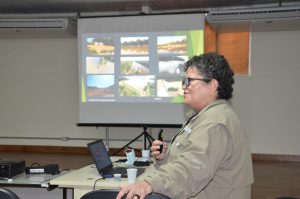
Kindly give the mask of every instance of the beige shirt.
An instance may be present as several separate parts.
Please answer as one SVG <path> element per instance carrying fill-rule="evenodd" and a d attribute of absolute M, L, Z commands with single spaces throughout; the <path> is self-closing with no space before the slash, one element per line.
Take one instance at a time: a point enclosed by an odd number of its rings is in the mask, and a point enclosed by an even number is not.
<path fill-rule="evenodd" d="M 150 183 L 154 192 L 158 192 L 167 195 L 173 199 L 186 199 L 190 198 L 205 199 L 251 199 L 251 185 L 253 182 L 253 173 L 250 149 L 238 118 L 226 100 L 218 100 L 204 109 L 197 114 L 186 124 L 181 129 L 173 142 L 169 146 L 167 153 L 164 160 L 154 162 L 139 179 L 143 179 Z"/>

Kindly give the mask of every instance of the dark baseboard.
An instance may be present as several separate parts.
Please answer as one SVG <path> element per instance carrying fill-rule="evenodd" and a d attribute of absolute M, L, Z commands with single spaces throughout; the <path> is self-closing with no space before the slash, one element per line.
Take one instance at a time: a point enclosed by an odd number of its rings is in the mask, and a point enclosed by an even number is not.
<path fill-rule="evenodd" d="M 281 162 L 279 161 L 294 162 L 300 162 L 300 155 L 294 155 L 278 154 L 259 154 L 253 153 L 252 156 L 252 160 L 255 161 L 276 161 Z"/>
<path fill-rule="evenodd" d="M 24 145 L 0 145 L 0 152 L 19 153 L 41 153 L 62 154 L 70 154 L 85 155 L 89 155 L 89 152 L 87 147 L 76 147 L 54 146 L 46 146 Z M 274 154 L 261 154 L 253 153 L 252 156 L 252 160 L 255 161 L 281 161 L 296 162 L 300 162 L 300 155 L 296 155 Z M 125 156 L 124 152 L 122 151 L 116 154 L 114 153 L 120 149 L 118 148 L 110 148 L 108 153 L 118 156 Z M 140 156 L 140 151 L 137 151 L 137 156 Z"/>

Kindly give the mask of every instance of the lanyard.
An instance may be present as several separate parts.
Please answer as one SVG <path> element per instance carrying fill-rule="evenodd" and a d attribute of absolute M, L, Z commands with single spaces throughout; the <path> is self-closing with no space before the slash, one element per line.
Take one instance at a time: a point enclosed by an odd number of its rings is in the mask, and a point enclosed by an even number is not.
<path fill-rule="evenodd" d="M 172 138 L 170 145 L 173 143 L 177 136 L 183 132 L 183 130 L 188 132 L 189 134 L 191 131 L 191 129 L 186 126 L 190 123 L 189 122 L 198 114 L 196 114 L 194 115 L 188 119 L 189 120 L 185 123 L 184 127 L 182 127 L 180 131 Z"/>

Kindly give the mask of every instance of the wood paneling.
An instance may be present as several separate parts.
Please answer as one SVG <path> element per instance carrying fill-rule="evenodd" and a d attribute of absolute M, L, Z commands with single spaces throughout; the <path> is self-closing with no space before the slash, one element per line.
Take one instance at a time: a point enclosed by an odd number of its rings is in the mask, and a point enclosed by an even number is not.
<path fill-rule="evenodd" d="M 252 193 L 251 199 L 273 199 L 281 197 L 291 197 L 300 198 L 300 162 L 294 162 L 262 161 L 253 161 L 254 179 L 254 183 L 252 186 Z"/>
<path fill-rule="evenodd" d="M 205 22 L 204 39 L 204 51 L 207 52 L 217 52 L 217 36 L 216 32 L 215 32 L 210 24 L 206 21 Z"/>
<path fill-rule="evenodd" d="M 245 75 L 249 73 L 249 52 L 250 32 L 224 32 L 218 33 L 214 31 L 214 30 L 208 22 L 205 22 L 205 39 L 204 44 L 205 52 L 216 52 L 225 56 L 234 72 L 239 75 Z"/>
<path fill-rule="evenodd" d="M 249 32 L 233 32 L 231 33 L 219 33 L 217 39 L 218 37 L 217 44 L 217 52 L 224 55 L 235 73 L 236 74 L 243 75 L 248 74 L 249 62 Z"/>

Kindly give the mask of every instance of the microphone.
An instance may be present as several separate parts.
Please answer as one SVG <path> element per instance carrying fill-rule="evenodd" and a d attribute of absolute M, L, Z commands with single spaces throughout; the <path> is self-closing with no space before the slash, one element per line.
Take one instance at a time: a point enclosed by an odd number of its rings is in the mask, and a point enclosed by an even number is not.
<path fill-rule="evenodd" d="M 163 129 L 160 129 L 159 133 L 158 134 L 158 140 L 163 141 Z M 163 148 L 163 144 L 161 144 L 159 150 L 160 153 L 162 153 Z"/>

